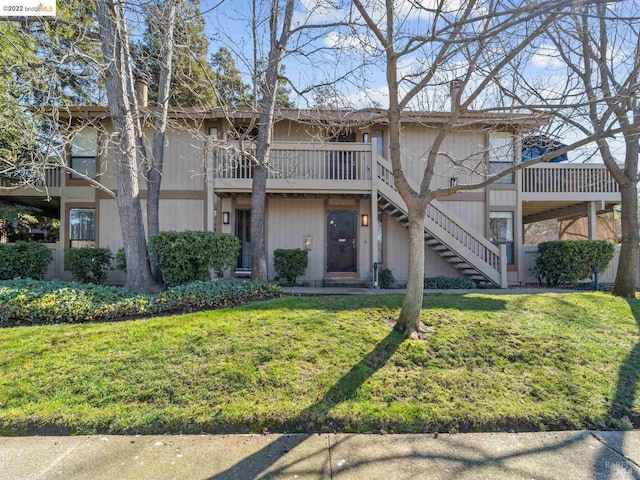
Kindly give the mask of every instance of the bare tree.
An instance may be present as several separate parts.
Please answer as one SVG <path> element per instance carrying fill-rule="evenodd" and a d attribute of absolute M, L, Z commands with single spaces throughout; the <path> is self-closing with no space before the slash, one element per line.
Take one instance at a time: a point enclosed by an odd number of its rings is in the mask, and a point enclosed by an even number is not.
<path fill-rule="evenodd" d="M 286 0 L 281 25 L 280 24 L 280 6 L 278 0 L 272 0 L 269 22 L 269 39 L 270 45 L 264 81 L 260 83 L 261 98 L 260 103 L 260 117 L 258 123 L 258 134 L 256 144 L 256 164 L 253 170 L 251 217 L 252 259 L 252 280 L 263 281 L 268 281 L 266 241 L 265 237 L 266 187 L 268 171 L 268 159 L 273 129 L 275 107 L 281 61 L 291 34 L 291 27 L 294 5 L 294 0 Z"/>
<path fill-rule="evenodd" d="M 139 111 L 134 89 L 134 79 L 125 11 L 121 2 L 117 0 L 97 0 L 97 17 L 105 67 L 106 90 L 115 139 L 115 160 L 116 182 L 118 191 L 116 196 L 127 264 L 127 288 L 139 292 L 149 292 L 157 289 L 150 270 L 139 192 L 138 174 L 141 163 L 139 156 L 143 135 L 140 123 Z"/>
<path fill-rule="evenodd" d="M 171 87 L 173 61 L 174 31 L 176 16 L 176 1 L 168 0 L 158 7 L 159 13 L 162 20 L 160 24 L 163 28 L 160 52 L 158 60 L 160 67 L 154 128 L 153 133 L 151 156 L 146 159 L 145 165 L 147 188 L 147 230 L 148 236 L 156 235 L 160 232 L 159 221 L 159 204 L 164 158 L 164 154 Z"/>
<path fill-rule="evenodd" d="M 640 236 L 638 229 L 638 165 L 640 130 L 640 33 L 637 26 L 640 21 L 640 5 L 634 1 L 582 5 L 554 24 L 546 36 L 552 54 L 557 55 L 566 75 L 566 84 L 560 92 L 544 95 L 534 92 L 560 122 L 564 122 L 586 137 L 601 129 L 621 128 L 621 141 L 611 136 L 601 136 L 596 141 L 597 148 L 606 167 L 620 187 L 622 204 L 621 217 L 622 239 L 620 257 L 613 291 L 614 295 L 635 298 Z M 572 108 L 568 111 L 560 100 L 559 96 L 571 98 Z M 624 159 L 623 166 L 617 162 L 616 156 Z M 616 149 L 622 151 L 617 156 Z"/>
<path fill-rule="evenodd" d="M 433 199 L 460 191 L 480 188 L 522 168 L 549 159 L 550 155 L 544 155 L 533 162 L 515 165 L 496 175 L 486 175 L 485 181 L 446 188 L 432 187 L 437 159 L 448 154 L 442 150 L 446 138 L 472 114 L 504 113 L 506 123 L 510 114 L 517 118 L 519 112 L 531 112 L 527 105 L 508 105 L 491 98 L 491 94 L 504 88 L 504 76 L 532 42 L 545 32 L 559 16 L 571 12 L 573 2 L 560 0 L 521 5 L 498 0 L 482 2 L 471 0 L 452 5 L 447 2 L 436 2 L 431 7 L 412 2 L 352 0 L 366 27 L 365 31 L 352 27 L 352 34 L 360 37 L 367 46 L 381 52 L 385 62 L 389 104 L 383 114 L 389 125 L 390 146 L 389 150 L 395 186 L 407 206 L 409 226 L 409 268 L 406 293 L 401 312 L 395 328 L 407 336 L 415 336 L 421 331 L 420 314 L 423 298 L 424 254 L 424 231 L 427 208 Z M 422 96 L 428 98 L 437 87 L 455 81 L 450 114 L 437 129 L 432 145 L 424 156 L 424 167 L 418 188 L 413 187 L 407 175 L 402 157 L 402 118 Z M 594 140 L 607 132 L 603 128 L 565 149 L 565 151 Z M 407 74 L 400 68 L 402 60 L 415 57 L 413 69 Z M 461 164 L 460 159 L 450 158 L 456 164 Z"/>

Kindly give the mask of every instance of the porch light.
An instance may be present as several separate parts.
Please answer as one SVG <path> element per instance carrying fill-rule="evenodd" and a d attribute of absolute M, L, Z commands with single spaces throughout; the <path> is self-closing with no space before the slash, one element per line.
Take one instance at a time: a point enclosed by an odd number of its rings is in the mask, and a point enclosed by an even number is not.
<path fill-rule="evenodd" d="M 225 210 L 222 214 L 222 223 L 226 225 L 230 223 L 230 212 L 226 211 Z"/>
<path fill-rule="evenodd" d="M 361 217 L 361 223 L 363 227 L 368 227 L 369 225 L 369 217 L 367 214 L 363 214 Z"/>

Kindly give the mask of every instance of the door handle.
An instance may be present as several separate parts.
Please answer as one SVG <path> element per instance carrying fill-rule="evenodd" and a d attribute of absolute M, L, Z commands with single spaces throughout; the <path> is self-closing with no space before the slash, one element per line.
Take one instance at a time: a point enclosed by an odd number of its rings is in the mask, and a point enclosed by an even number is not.
<path fill-rule="evenodd" d="M 352 249 L 355 250 L 356 250 L 356 241 L 354 238 L 352 241 Z"/>

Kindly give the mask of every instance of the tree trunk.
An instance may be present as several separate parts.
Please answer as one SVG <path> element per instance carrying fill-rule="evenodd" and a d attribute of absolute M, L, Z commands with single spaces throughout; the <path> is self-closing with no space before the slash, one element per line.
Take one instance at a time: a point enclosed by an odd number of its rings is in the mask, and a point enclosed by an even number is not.
<path fill-rule="evenodd" d="M 252 198 L 250 227 L 252 255 L 252 280 L 257 281 L 268 281 L 267 258 L 265 235 L 266 207 L 266 184 L 268 169 L 266 161 L 254 166 L 253 171 Z M 265 153 L 268 155 L 268 146 Z"/>
<path fill-rule="evenodd" d="M 262 93 L 260 118 L 258 126 L 258 135 L 256 145 L 256 164 L 253 170 L 251 223 L 250 227 L 252 251 L 252 280 L 259 281 L 268 281 L 266 241 L 265 239 L 266 201 L 266 185 L 268 170 L 268 161 L 271 144 L 276 97 L 280 64 L 290 33 L 294 4 L 294 0 L 287 0 L 280 38 L 276 38 L 276 30 L 278 26 L 278 1 L 272 1 L 270 22 L 271 30 L 271 39 L 266 72 Z"/>
<path fill-rule="evenodd" d="M 638 204 L 637 189 L 637 184 L 631 181 L 620 186 L 621 194 L 621 227 L 622 239 L 620 253 L 619 262 L 612 294 L 618 296 L 629 298 L 635 298 L 636 284 L 636 278 L 637 274 L 640 236 L 638 229 L 638 219 L 637 208 Z"/>
<path fill-rule="evenodd" d="M 171 77 L 174 46 L 174 30 L 176 14 L 176 6 L 174 0 L 167 0 L 162 12 L 163 16 L 166 17 L 166 31 L 160 54 L 159 62 L 161 66 L 160 70 L 156 111 L 151 158 L 147 159 L 146 173 L 147 193 L 147 201 L 146 205 L 147 215 L 147 231 L 148 237 L 159 234 L 159 204 L 164 158 L 164 152 L 171 85 Z M 162 283 L 161 273 L 157 269 L 151 254 L 150 256 L 150 264 L 153 276 L 157 282 Z"/>
<path fill-rule="evenodd" d="M 97 5 L 97 17 L 105 65 L 105 82 L 113 129 L 117 134 L 114 151 L 117 192 L 117 202 L 127 265 L 127 275 L 126 288 L 136 292 L 150 292 L 158 290 L 153 281 L 149 265 L 144 227 L 140 201 L 138 177 L 138 164 L 134 118 L 129 99 L 128 86 L 133 83 L 126 77 L 122 63 L 122 52 L 123 42 L 129 42 L 124 32 L 125 15 L 119 6 L 108 0 L 98 0 Z"/>
<path fill-rule="evenodd" d="M 409 222 L 409 256 L 410 260 L 407 281 L 406 290 L 399 319 L 394 327 L 394 329 L 400 332 L 406 337 L 415 337 L 420 331 L 420 313 L 422 308 L 424 288 L 424 262 L 425 256 L 424 229 L 424 225 L 426 214 L 426 208 L 418 207 L 408 208 Z"/>

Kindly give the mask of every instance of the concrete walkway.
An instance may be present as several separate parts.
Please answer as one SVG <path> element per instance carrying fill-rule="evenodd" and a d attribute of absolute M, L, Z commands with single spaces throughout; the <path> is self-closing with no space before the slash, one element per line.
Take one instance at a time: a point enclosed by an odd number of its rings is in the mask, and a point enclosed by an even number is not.
<path fill-rule="evenodd" d="M 28 437 L 0 438 L 0 480 L 92 479 L 115 479 L 160 480 L 167 479 L 228 480 L 273 479 L 333 479 L 346 480 L 379 479 L 399 480 L 410 479 L 537 479 L 640 479 L 640 432 L 579 432 L 458 434 L 424 435 L 349 435 L 344 434 L 292 435 L 221 435 Z"/>
<path fill-rule="evenodd" d="M 383 289 L 361 288 L 339 287 L 282 287 L 283 291 L 286 295 L 313 296 L 338 295 L 371 295 L 404 294 L 406 289 Z M 510 294 L 534 294 L 547 293 L 560 294 L 576 292 L 580 292 L 579 290 L 527 287 L 515 287 L 506 289 L 449 289 L 425 290 L 424 293 L 466 294 L 470 293 L 499 295 Z M 581 290 L 581 292 L 588 292 L 588 291 Z"/>

